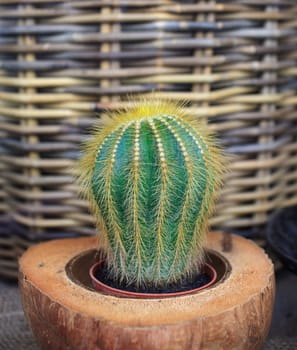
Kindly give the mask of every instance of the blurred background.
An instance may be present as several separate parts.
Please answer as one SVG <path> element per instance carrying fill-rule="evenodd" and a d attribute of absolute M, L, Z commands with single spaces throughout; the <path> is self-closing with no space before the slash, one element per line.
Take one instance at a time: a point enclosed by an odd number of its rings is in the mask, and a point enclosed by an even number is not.
<path fill-rule="evenodd" d="M 216 213 L 211 222 L 212 227 L 239 234 L 253 239 L 259 244 L 266 246 L 265 235 L 271 215 L 281 208 L 291 207 L 297 203 L 297 95 L 297 0 L 220 0 L 216 1 L 174 0 L 19 0 L 0 0 L 0 277 L 17 278 L 18 258 L 28 246 L 49 239 L 95 234 L 92 218 L 89 214 L 87 203 L 79 199 L 71 174 L 71 169 L 79 155 L 80 145 L 94 121 L 109 110 L 128 105 L 127 96 L 147 95 L 157 90 L 159 97 L 187 101 L 186 108 L 189 114 L 204 119 L 217 134 L 221 144 L 232 157 Z M 292 218 L 297 217 L 297 211 L 293 211 Z"/>
<path fill-rule="evenodd" d="M 152 90 L 159 91 L 160 98 L 186 99 L 188 112 L 198 118 L 203 118 L 218 135 L 221 144 L 232 156 L 230 168 L 212 226 L 257 239 L 263 238 L 269 214 L 278 208 L 297 204 L 297 142 L 296 138 L 297 40 L 297 4 L 295 0 L 182 1 L 166 0 L 86 0 L 82 1 L 38 0 L 0 0 L 0 175 L 0 275 L 17 276 L 17 258 L 28 246 L 39 241 L 60 237 L 95 234 L 94 227 L 86 203 L 79 199 L 70 171 L 79 154 L 80 145 L 93 122 L 106 111 L 125 105 L 128 95 L 149 94 Z"/>

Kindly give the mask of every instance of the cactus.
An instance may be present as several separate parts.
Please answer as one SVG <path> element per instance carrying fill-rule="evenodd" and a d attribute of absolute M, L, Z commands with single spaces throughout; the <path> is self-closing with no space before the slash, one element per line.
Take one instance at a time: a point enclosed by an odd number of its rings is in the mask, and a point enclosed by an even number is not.
<path fill-rule="evenodd" d="M 186 116 L 181 105 L 166 101 L 144 100 L 138 102 L 129 109 L 122 110 L 100 119 L 100 125 L 94 128 L 93 135 L 85 145 L 84 152 L 79 164 L 79 181 L 86 197 L 90 200 L 100 234 L 101 246 L 107 257 L 108 270 L 113 278 L 129 284 L 158 287 L 178 281 L 196 272 L 203 259 L 203 243 L 207 229 L 207 221 L 212 210 L 216 191 L 220 184 L 222 169 L 222 157 L 220 149 L 216 146 L 211 135 L 206 131 L 204 125 Z"/>

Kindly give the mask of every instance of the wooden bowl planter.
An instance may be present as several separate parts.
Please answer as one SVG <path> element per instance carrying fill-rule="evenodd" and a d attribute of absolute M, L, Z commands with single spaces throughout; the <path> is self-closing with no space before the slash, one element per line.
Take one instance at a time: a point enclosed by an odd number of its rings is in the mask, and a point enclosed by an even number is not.
<path fill-rule="evenodd" d="M 218 232 L 213 232 L 208 235 L 206 247 L 208 251 L 208 260 L 216 267 L 218 278 L 214 285 L 200 292 L 185 296 L 147 299 L 120 298 L 94 291 L 88 272 L 89 268 L 94 263 L 96 238 L 83 238 L 58 240 L 40 244 L 29 249 L 20 260 L 20 271 L 19 280 L 24 311 L 34 334 L 41 348 L 45 350 L 111 349 L 126 350 L 140 349 L 144 350 L 205 349 L 247 349 L 254 350 L 261 349 L 270 326 L 274 297 L 274 278 L 273 265 L 261 249 L 252 242 L 238 236 L 228 235 Z"/>

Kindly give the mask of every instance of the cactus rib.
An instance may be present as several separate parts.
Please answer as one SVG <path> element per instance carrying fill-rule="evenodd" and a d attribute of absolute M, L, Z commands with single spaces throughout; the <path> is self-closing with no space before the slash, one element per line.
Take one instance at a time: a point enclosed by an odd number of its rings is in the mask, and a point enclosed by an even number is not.
<path fill-rule="evenodd" d="M 85 154 L 81 159 L 79 168 L 81 172 L 79 180 L 86 197 L 92 204 L 91 208 L 97 218 L 97 224 L 102 240 L 101 245 L 108 257 L 108 268 L 112 277 L 130 284 L 159 287 L 171 282 L 175 282 L 196 271 L 203 259 L 203 243 L 207 230 L 207 220 L 212 210 L 216 191 L 220 186 L 223 169 L 221 152 L 202 124 L 187 117 L 180 106 L 170 102 L 144 100 L 128 110 L 121 111 L 101 121 L 101 125 L 94 130 L 92 138 L 85 145 Z"/>

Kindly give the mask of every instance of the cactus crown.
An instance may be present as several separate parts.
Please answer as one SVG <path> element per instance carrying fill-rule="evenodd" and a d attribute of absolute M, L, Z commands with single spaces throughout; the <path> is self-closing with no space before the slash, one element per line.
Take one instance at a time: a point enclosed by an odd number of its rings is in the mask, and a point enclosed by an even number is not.
<path fill-rule="evenodd" d="M 90 200 L 100 233 L 101 246 L 107 257 L 107 262 L 110 273 L 116 279 L 140 286 L 150 286 L 159 287 L 171 282 L 175 282 L 196 271 L 203 258 L 202 244 L 207 230 L 207 220 L 212 210 L 216 190 L 219 186 L 222 172 L 222 156 L 212 137 L 202 124 L 187 117 L 180 105 L 170 102 L 164 102 L 157 100 L 142 100 L 129 109 L 119 111 L 101 119 L 100 124 L 94 128 L 92 136 L 85 146 L 84 153 L 79 163 L 79 183 L 86 197 Z"/>

